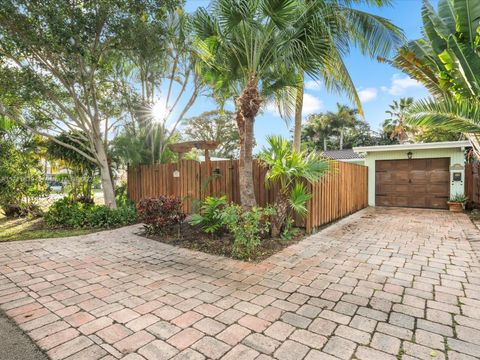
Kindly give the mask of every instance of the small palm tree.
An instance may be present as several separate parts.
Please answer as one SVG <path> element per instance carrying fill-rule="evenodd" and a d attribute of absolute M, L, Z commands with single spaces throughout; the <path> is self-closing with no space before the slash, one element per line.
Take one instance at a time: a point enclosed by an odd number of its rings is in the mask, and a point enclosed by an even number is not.
<path fill-rule="evenodd" d="M 310 198 L 310 195 L 305 187 L 303 180 L 311 183 L 315 182 L 329 170 L 329 162 L 320 158 L 312 151 L 308 154 L 304 151 L 298 152 L 292 149 L 290 142 L 281 136 L 270 136 L 267 138 L 268 148 L 264 148 L 259 157 L 261 164 L 268 169 L 265 177 L 266 185 L 269 186 L 278 183 L 279 189 L 274 206 L 276 213 L 272 221 L 272 237 L 278 237 L 286 223 L 290 209 L 303 217 L 307 212 L 306 203 Z"/>

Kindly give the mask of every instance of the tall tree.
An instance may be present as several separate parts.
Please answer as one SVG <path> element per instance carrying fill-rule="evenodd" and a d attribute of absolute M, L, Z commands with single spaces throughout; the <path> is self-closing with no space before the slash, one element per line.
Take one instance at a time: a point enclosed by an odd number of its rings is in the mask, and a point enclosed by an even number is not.
<path fill-rule="evenodd" d="M 382 126 L 384 131 L 389 134 L 391 139 L 397 139 L 401 145 L 408 140 L 413 138 L 416 132 L 416 128 L 406 123 L 406 117 L 409 107 L 413 104 L 413 100 L 412 96 L 407 98 L 401 98 L 399 101 L 395 100 L 389 106 L 389 110 L 385 111 L 390 117 L 385 120 Z"/>
<path fill-rule="evenodd" d="M 182 129 L 183 136 L 188 140 L 212 140 L 217 143 L 217 147 L 212 153 L 213 156 L 229 158 L 237 157 L 239 152 L 239 136 L 235 121 L 235 114 L 229 111 L 220 112 L 218 111 L 210 111 L 184 120 L 184 125 Z"/>
<path fill-rule="evenodd" d="M 128 42 L 129 51 L 123 57 L 119 57 L 116 66 L 117 73 L 122 85 L 125 100 L 125 107 L 129 114 L 123 133 L 135 141 L 142 139 L 150 153 L 148 157 L 151 164 L 170 160 L 167 146 L 176 135 L 176 130 L 202 91 L 202 84 L 196 70 L 196 56 L 193 46 L 193 39 L 191 31 L 190 15 L 185 13 L 179 6 L 166 17 L 157 21 L 136 22 L 132 20 L 130 35 Z"/>
<path fill-rule="evenodd" d="M 385 18 L 356 9 L 353 5 L 362 3 L 379 7 L 390 5 L 392 0 L 319 0 L 329 6 L 334 6 L 338 22 L 341 27 L 342 31 L 329 31 L 324 41 L 329 43 L 332 50 L 331 56 L 320 59 L 322 63 L 318 76 L 326 86 L 327 90 L 341 91 L 354 101 L 361 114 L 363 114 L 362 105 L 347 68 L 343 62 L 344 56 L 349 53 L 351 47 L 356 47 L 362 54 L 367 55 L 372 59 L 378 56 L 387 56 L 399 45 L 403 38 L 401 30 Z M 294 133 L 293 147 L 296 151 L 300 151 L 301 143 L 302 110 L 303 106 L 304 82 L 304 71 L 298 67 L 298 80 L 296 98 Z M 337 25 L 338 24 L 327 23 L 322 26 Z M 305 0 L 306 4 L 312 0 Z"/>
<path fill-rule="evenodd" d="M 423 30 L 424 38 L 410 42 L 399 51 L 391 63 L 415 79 L 423 83 L 434 97 L 416 102 L 410 108 L 408 116 L 410 124 L 449 131 L 465 133 L 472 144 L 477 157 L 480 157 L 480 53 L 477 48 L 480 41 L 480 2 L 469 0 L 438 0 L 438 11 L 435 11 L 428 1 L 424 2 L 422 9 Z"/>
<path fill-rule="evenodd" d="M 334 129 L 332 125 L 331 118 L 327 115 L 329 114 L 321 113 L 319 114 L 311 114 L 307 119 L 307 123 L 303 126 L 302 131 L 302 141 L 306 144 L 307 148 L 326 151 L 328 150 L 328 144 L 331 137 L 334 133 Z"/>
<path fill-rule="evenodd" d="M 261 0 L 257 1 L 241 0 L 216 0 L 211 4 L 210 13 L 202 7 L 197 11 L 194 22 L 197 36 L 197 46 L 202 58 L 204 78 L 217 93 L 221 92 L 235 98 L 236 112 L 236 120 L 240 137 L 240 192 L 242 204 L 246 207 L 252 207 L 256 203 L 253 190 L 252 155 L 254 135 L 253 130 L 256 116 L 269 97 L 274 99 L 283 114 L 291 114 L 295 106 L 295 96 L 298 83 L 298 68 L 312 78 L 318 78 L 320 73 L 333 88 L 338 85 L 337 74 L 346 74 L 340 70 L 345 67 L 339 56 L 347 41 L 346 33 L 353 31 L 346 28 L 346 23 L 339 15 L 342 8 L 337 2 L 329 1 Z M 361 30 L 367 24 L 357 11 L 349 11 L 350 25 Z M 350 77 L 343 79 L 343 84 L 353 87 Z M 335 42 L 326 40 L 335 38 Z"/>
<path fill-rule="evenodd" d="M 346 130 L 354 127 L 358 121 L 357 116 L 359 112 L 358 109 L 353 109 L 348 106 L 337 103 L 337 108 L 336 112 L 329 112 L 328 116 L 329 116 L 332 127 L 337 131 L 339 140 L 339 150 L 343 149 L 344 141 L 344 135 Z"/>
<path fill-rule="evenodd" d="M 23 0 L 4 0 L 0 9 L 0 63 L 2 76 L 0 80 L 0 111 L 28 129 L 47 137 L 68 148 L 76 151 L 99 167 L 106 205 L 115 208 L 116 204 L 107 151 L 110 130 L 124 118 L 120 110 L 123 100 L 121 96 L 121 85 L 115 77 L 113 69 L 117 59 L 129 50 L 132 24 L 164 20 L 171 3 L 158 0 L 136 2 L 134 7 L 130 2 L 110 0 L 81 2 L 48 0 L 37 2 Z M 66 130 L 75 135 L 69 138 L 75 145 L 57 140 L 55 135 Z M 44 130 L 40 130 L 32 124 L 41 124 Z"/>

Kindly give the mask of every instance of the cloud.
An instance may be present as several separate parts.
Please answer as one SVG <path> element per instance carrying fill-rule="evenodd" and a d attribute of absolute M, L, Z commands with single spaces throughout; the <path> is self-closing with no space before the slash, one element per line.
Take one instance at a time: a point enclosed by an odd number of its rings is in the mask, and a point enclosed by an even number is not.
<path fill-rule="evenodd" d="M 323 103 L 321 100 L 314 96 L 307 93 L 305 93 L 304 96 L 303 100 L 303 104 L 302 115 L 305 116 L 317 112 L 323 108 Z"/>
<path fill-rule="evenodd" d="M 322 109 L 324 105 L 322 100 L 314 96 L 307 93 L 304 93 L 303 101 L 302 116 L 306 116 L 317 112 Z M 278 109 L 273 102 L 268 102 L 265 107 L 264 110 L 275 116 L 280 117 Z"/>
<path fill-rule="evenodd" d="M 422 84 L 416 80 L 412 79 L 407 76 L 403 76 L 403 77 L 399 74 L 394 74 L 391 79 L 391 84 L 389 88 L 385 86 L 381 87 L 382 91 L 386 92 L 392 95 L 400 95 L 405 94 L 408 89 L 413 88 L 421 88 Z"/>
<path fill-rule="evenodd" d="M 368 88 L 358 91 L 358 94 L 361 102 L 364 103 L 374 100 L 377 97 L 378 91 L 376 88 Z"/>
<path fill-rule="evenodd" d="M 310 81 L 306 81 L 304 84 L 305 89 L 316 91 L 320 90 L 321 89 L 321 85 L 318 81 L 312 80 L 308 80 Z"/>

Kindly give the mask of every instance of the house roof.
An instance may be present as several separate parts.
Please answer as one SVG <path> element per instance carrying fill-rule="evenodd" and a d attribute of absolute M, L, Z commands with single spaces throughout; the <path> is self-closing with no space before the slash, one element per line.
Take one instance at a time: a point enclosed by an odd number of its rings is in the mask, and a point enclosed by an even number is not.
<path fill-rule="evenodd" d="M 355 147 L 353 149 L 354 153 L 361 154 L 372 152 L 398 151 L 409 150 L 435 149 L 455 148 L 459 148 L 463 149 L 471 146 L 469 141 L 452 141 L 448 142 L 442 142 L 422 143 L 406 144 L 384 145 L 375 146 Z"/>
<path fill-rule="evenodd" d="M 362 155 L 354 152 L 353 149 L 345 149 L 341 150 L 329 150 L 322 152 L 322 155 L 327 158 L 335 160 L 346 160 L 361 159 L 365 158 Z"/>

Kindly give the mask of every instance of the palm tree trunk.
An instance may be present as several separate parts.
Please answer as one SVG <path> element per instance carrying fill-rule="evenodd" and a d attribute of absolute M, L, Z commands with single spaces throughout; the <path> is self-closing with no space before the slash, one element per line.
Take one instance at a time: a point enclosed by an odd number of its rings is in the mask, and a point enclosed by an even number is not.
<path fill-rule="evenodd" d="M 324 136 L 323 141 L 323 145 L 324 151 L 327 151 L 327 140 L 326 136 Z"/>
<path fill-rule="evenodd" d="M 276 213 L 272 220 L 271 229 L 271 237 L 278 237 L 280 234 L 287 218 L 288 212 L 288 196 L 283 192 L 279 192 L 274 206 Z"/>
<path fill-rule="evenodd" d="M 343 148 L 343 144 L 344 132 L 344 128 L 342 128 L 344 127 L 340 128 L 340 143 L 339 145 L 341 151 Z"/>
<path fill-rule="evenodd" d="M 240 190 L 240 200 L 242 205 L 247 209 L 249 209 L 256 205 L 256 201 L 254 192 L 253 173 L 253 154 L 254 124 L 255 118 L 260 108 L 262 100 L 259 93 L 257 79 L 254 73 L 250 78 L 245 88 L 236 100 L 236 119 L 239 130 L 240 140 L 239 180 Z"/>
<path fill-rule="evenodd" d="M 299 75 L 299 86 L 297 89 L 296 97 L 295 112 L 294 136 L 293 139 L 293 148 L 296 152 L 300 152 L 301 148 L 301 141 L 302 119 L 303 98 L 304 94 L 304 75 L 302 70 Z"/>

